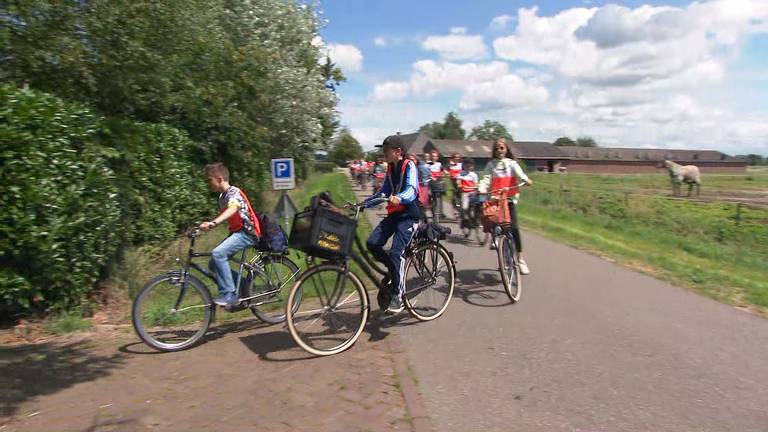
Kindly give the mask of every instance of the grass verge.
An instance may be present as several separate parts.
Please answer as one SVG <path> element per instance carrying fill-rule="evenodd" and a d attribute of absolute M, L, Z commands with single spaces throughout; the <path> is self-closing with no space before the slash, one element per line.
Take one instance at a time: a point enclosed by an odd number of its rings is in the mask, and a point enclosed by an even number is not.
<path fill-rule="evenodd" d="M 574 180 L 567 180 L 570 184 L 577 183 L 578 187 L 560 186 L 564 176 L 534 176 L 535 186 L 522 192 L 520 216 L 523 227 L 611 259 L 680 286 L 687 287 L 724 303 L 749 309 L 763 316 L 768 316 L 768 272 L 765 265 L 768 260 L 768 209 L 752 208 L 737 208 L 736 204 L 719 201 L 703 202 L 683 200 L 671 200 L 664 196 L 653 196 L 646 193 L 634 195 L 615 192 L 608 185 L 614 182 L 624 185 L 646 181 L 639 177 L 635 179 L 616 179 L 611 176 L 580 176 Z M 732 175 L 727 181 L 736 189 L 743 189 L 743 185 L 755 181 L 743 176 L 740 184 Z"/>

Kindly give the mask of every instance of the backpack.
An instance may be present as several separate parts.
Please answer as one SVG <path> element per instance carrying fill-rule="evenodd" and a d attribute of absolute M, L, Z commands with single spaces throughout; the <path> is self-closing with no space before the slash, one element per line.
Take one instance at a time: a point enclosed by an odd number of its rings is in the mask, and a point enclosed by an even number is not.
<path fill-rule="evenodd" d="M 286 234 L 280 225 L 277 218 L 267 213 L 258 213 L 257 215 L 261 228 L 262 233 L 258 247 L 263 250 L 281 253 L 287 251 L 288 247 L 288 239 Z"/>

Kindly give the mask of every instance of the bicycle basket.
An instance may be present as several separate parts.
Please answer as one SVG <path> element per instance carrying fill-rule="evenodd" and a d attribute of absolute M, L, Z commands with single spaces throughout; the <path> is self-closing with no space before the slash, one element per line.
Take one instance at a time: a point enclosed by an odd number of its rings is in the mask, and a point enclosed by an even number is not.
<path fill-rule="evenodd" d="M 441 179 L 439 180 L 432 180 L 429 184 L 431 193 L 444 193 L 445 191 L 445 182 Z"/>
<path fill-rule="evenodd" d="M 482 214 L 481 221 L 486 232 L 490 231 L 494 225 L 511 224 L 511 216 L 508 202 L 506 196 L 503 196 L 498 199 L 490 199 L 482 203 Z"/>
<path fill-rule="evenodd" d="M 289 239 L 289 244 L 292 248 L 300 250 L 312 256 L 323 258 L 331 258 L 341 256 L 346 256 L 350 254 L 357 225 L 356 221 L 344 215 L 323 207 L 299 213 L 295 215 Z"/>

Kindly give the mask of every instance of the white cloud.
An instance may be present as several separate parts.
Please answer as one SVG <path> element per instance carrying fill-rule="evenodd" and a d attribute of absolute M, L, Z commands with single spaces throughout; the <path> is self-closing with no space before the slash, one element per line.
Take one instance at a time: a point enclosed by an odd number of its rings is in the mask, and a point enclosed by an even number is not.
<path fill-rule="evenodd" d="M 379 47 L 387 47 L 388 45 L 387 40 L 383 37 L 379 36 L 374 39 L 374 44 Z"/>
<path fill-rule="evenodd" d="M 391 81 L 378 84 L 374 86 L 373 98 L 376 101 L 392 101 L 401 100 L 408 96 L 410 92 L 410 85 L 406 82 L 400 82 Z"/>
<path fill-rule="evenodd" d="M 473 84 L 492 80 L 508 74 L 509 70 L 506 63 L 496 61 L 484 64 L 468 63 L 436 62 L 432 60 L 421 60 L 413 64 L 414 71 L 410 83 L 413 94 L 423 96 L 431 96 L 446 90 L 462 90 Z"/>
<path fill-rule="evenodd" d="M 487 49 L 483 41 L 483 37 L 479 35 L 466 35 L 466 28 L 459 27 L 451 28 L 451 34 L 444 36 L 428 36 L 422 43 L 422 49 L 429 51 L 436 51 L 442 59 L 450 61 L 463 60 L 479 60 L 485 58 L 488 54 Z"/>
<path fill-rule="evenodd" d="M 326 48 L 328 54 L 333 62 L 346 73 L 351 72 L 356 72 L 362 70 L 363 60 L 363 56 L 360 50 L 353 45 L 345 44 L 328 44 Z"/>
<path fill-rule="evenodd" d="M 511 15 L 502 15 L 493 18 L 489 26 L 491 30 L 498 31 L 502 31 L 506 29 L 509 23 L 514 22 L 515 17 Z"/>
<path fill-rule="evenodd" d="M 546 88 L 528 83 L 517 75 L 509 74 L 494 80 L 470 85 L 464 93 L 460 103 L 460 108 L 464 110 L 492 109 L 501 107 L 516 108 L 528 107 L 540 104 L 547 100 L 549 94 Z"/>

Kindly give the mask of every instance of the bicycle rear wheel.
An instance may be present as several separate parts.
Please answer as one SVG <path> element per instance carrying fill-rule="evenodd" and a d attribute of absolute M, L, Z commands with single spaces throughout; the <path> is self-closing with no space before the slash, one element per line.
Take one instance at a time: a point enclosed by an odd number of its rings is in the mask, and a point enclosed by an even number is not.
<path fill-rule="evenodd" d="M 514 243 L 509 234 L 505 234 L 499 237 L 497 251 L 497 255 L 502 282 L 505 290 L 512 303 L 516 303 L 520 299 L 522 291 L 522 280 L 519 265 L 517 259 L 517 253 Z"/>
<path fill-rule="evenodd" d="M 363 285 L 356 275 L 337 265 L 327 264 L 313 267 L 301 275 L 291 290 L 288 299 L 289 305 L 300 299 L 295 310 L 287 310 L 287 321 L 290 334 L 301 348 L 314 355 L 325 356 L 339 353 L 351 347 L 362 332 L 367 321 L 369 310 L 368 297 Z"/>
<path fill-rule="evenodd" d="M 428 321 L 437 318 L 445 311 L 452 297 L 455 283 L 455 268 L 451 257 L 443 246 L 432 244 L 425 244 L 417 247 L 409 257 L 405 266 L 405 292 L 403 299 L 406 307 L 412 316 L 421 321 Z"/>
<path fill-rule="evenodd" d="M 273 294 L 252 299 L 251 311 L 257 318 L 266 323 L 275 324 L 285 321 L 286 317 L 285 311 L 290 288 L 296 280 L 300 271 L 298 266 L 286 256 L 278 255 L 268 255 L 261 260 L 261 264 L 265 277 L 254 277 L 251 287 L 251 296 L 274 291 L 278 291 Z M 295 309 L 301 300 L 298 296 L 293 304 Z"/>
<path fill-rule="evenodd" d="M 202 338 L 210 325 L 213 309 L 210 293 L 202 282 L 189 275 L 183 287 L 179 274 L 165 274 L 150 280 L 139 292 L 134 300 L 132 308 L 132 320 L 135 331 L 143 342 L 156 350 L 169 352 L 182 350 L 192 346 Z"/>

